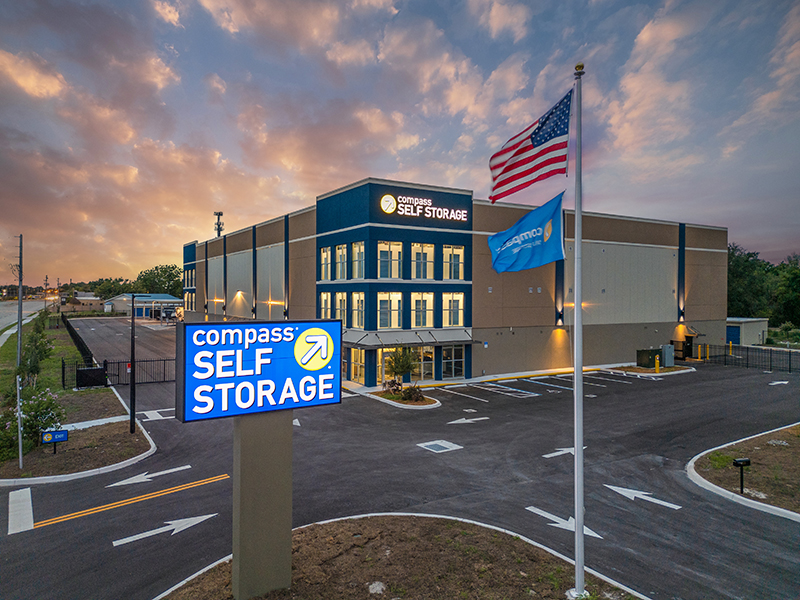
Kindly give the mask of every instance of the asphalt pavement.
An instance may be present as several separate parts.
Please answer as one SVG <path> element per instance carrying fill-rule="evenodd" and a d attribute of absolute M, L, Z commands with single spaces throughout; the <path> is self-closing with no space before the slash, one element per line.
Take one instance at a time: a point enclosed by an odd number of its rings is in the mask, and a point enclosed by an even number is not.
<path fill-rule="evenodd" d="M 733 503 L 690 482 L 684 468 L 691 458 L 708 448 L 798 421 L 800 375 L 701 365 L 695 373 L 648 379 L 599 372 L 585 375 L 586 513 L 586 565 L 654 600 L 740 598 L 787 600 L 800 595 L 800 523 Z M 466 518 L 514 531 L 566 555 L 572 556 L 572 387 L 569 375 L 439 387 L 425 392 L 443 402 L 441 408 L 408 411 L 348 392 L 341 404 L 294 411 L 293 467 L 294 477 L 293 523 L 297 526 L 332 518 L 377 512 L 410 512 Z M 160 449 L 153 456 L 131 467 L 95 477 L 54 484 L 30 485 L 34 528 L 6 536 L 0 546 L 0 598 L 80 598 L 150 600 L 179 581 L 231 552 L 232 422 L 228 419 L 182 425 L 174 419 L 174 384 L 137 385 L 137 415 Z M 194 517 L 207 518 L 172 536 L 167 523 Z M 2 487 L 0 515 L 8 515 L 10 494 L 27 486 Z M 148 471 L 151 480 L 107 487 Z M 270 458 L 270 440 L 264 439 L 264 461 Z M 627 498 L 620 490 L 649 493 Z M 127 398 L 127 386 L 119 386 L 121 397 Z"/>

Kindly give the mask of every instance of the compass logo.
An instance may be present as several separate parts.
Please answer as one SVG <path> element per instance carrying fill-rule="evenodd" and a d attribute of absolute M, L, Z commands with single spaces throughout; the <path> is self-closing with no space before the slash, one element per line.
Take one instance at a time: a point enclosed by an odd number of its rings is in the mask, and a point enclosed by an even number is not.
<path fill-rule="evenodd" d="M 381 198 L 380 203 L 381 208 L 385 214 L 390 214 L 394 213 L 397 208 L 397 202 L 394 196 L 387 194 Z"/>

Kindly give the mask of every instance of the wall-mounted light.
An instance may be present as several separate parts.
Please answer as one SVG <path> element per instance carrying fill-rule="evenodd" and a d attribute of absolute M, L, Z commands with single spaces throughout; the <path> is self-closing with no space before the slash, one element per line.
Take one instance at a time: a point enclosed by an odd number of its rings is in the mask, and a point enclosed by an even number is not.
<path fill-rule="evenodd" d="M 564 312 L 563 308 L 561 309 L 556 308 L 555 321 L 556 326 L 559 327 L 563 327 L 564 325 Z"/>
<path fill-rule="evenodd" d="M 682 323 L 683 322 L 685 322 L 685 310 L 682 308 L 680 308 L 678 314 L 678 321 Z"/>

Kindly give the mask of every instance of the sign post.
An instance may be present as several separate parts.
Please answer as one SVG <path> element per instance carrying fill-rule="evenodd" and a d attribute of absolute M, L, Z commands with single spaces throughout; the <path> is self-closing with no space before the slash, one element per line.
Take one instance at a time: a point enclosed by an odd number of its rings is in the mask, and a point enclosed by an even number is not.
<path fill-rule="evenodd" d="M 57 442 L 64 442 L 68 441 L 68 430 L 59 430 L 57 431 L 50 431 L 42 432 L 41 436 L 41 443 L 44 444 L 49 443 L 53 443 L 53 454 L 57 454 Z"/>
<path fill-rule="evenodd" d="M 176 390 L 176 417 L 184 423 L 234 416 L 232 592 L 236 600 L 244 600 L 277 589 L 288 588 L 291 583 L 292 455 L 293 409 L 341 403 L 341 321 L 279 322 L 243 321 L 179 323 L 177 331 Z"/>

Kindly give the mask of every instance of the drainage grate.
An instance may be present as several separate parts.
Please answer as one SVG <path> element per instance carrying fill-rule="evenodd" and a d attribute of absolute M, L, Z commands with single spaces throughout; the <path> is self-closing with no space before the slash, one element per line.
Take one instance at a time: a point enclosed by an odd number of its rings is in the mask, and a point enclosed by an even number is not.
<path fill-rule="evenodd" d="M 462 449 L 463 447 L 453 443 L 443 440 L 436 440 L 434 441 L 417 444 L 418 446 L 430 451 L 437 453 L 441 453 L 450 451 L 455 450 Z"/>

